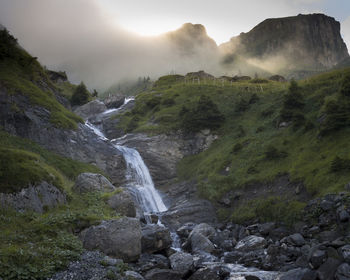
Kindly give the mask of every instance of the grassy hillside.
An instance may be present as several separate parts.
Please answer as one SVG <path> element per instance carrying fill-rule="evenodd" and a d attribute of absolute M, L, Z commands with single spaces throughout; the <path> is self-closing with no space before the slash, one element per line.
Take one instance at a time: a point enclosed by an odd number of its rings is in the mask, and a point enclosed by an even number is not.
<path fill-rule="evenodd" d="M 37 61 L 37 58 L 31 56 L 17 44 L 17 40 L 9 34 L 7 30 L 0 30 L 0 86 L 6 89 L 7 92 L 12 95 L 22 95 L 27 96 L 31 104 L 40 106 L 50 111 L 51 113 L 51 118 L 50 120 L 56 127 L 68 129 L 73 129 L 77 127 L 77 123 L 83 120 L 68 110 L 57 101 L 53 92 L 56 91 L 62 91 L 68 96 L 70 96 L 69 92 L 71 89 L 65 84 L 62 89 L 58 89 L 49 79 L 46 72 Z M 21 110 L 14 103 L 14 109 Z"/>
<path fill-rule="evenodd" d="M 211 128 L 220 137 L 207 151 L 183 159 L 178 166 L 178 173 L 181 179 L 197 179 L 200 195 L 213 201 L 218 201 L 224 196 L 237 190 L 245 191 L 247 185 L 256 182 L 272 182 L 278 175 L 289 174 L 292 181 L 302 181 L 309 196 L 316 196 L 331 192 L 342 191 L 346 183 L 350 182 L 350 151 L 349 147 L 350 125 L 350 97 L 340 93 L 344 78 L 350 75 L 350 68 L 324 74 L 299 82 L 295 89 L 290 84 L 261 80 L 236 83 L 203 80 L 199 83 L 195 82 L 185 83 L 182 76 L 168 76 L 160 78 L 155 84 L 152 90 L 140 94 L 136 99 L 136 105 L 132 112 L 124 114 L 121 124 L 127 131 L 155 133 L 165 133 L 180 129 L 185 130 L 189 122 L 184 116 L 188 112 L 197 117 L 200 100 L 205 96 L 211 99 L 225 119 Z M 298 212 L 303 205 L 283 193 L 275 195 L 265 193 L 262 200 L 259 196 L 248 204 L 241 205 L 241 208 L 228 209 L 221 211 L 224 217 L 231 216 L 242 220 L 255 217 L 268 218 L 271 213 L 263 214 L 262 208 L 271 207 L 271 200 L 278 209 L 281 217 L 272 217 L 276 219 L 283 217 L 283 213 Z M 203 111 L 197 122 L 193 126 L 201 124 L 200 120 L 210 120 L 212 116 Z M 290 201 L 289 205 L 285 203 L 286 199 Z M 206 126 L 199 126 L 202 130 Z M 264 204 L 270 199 L 270 203 Z"/>

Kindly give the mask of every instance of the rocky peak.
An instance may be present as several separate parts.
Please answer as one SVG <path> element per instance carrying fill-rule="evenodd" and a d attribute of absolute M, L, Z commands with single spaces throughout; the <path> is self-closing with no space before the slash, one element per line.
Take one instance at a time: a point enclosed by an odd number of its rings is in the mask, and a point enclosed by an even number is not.
<path fill-rule="evenodd" d="M 267 19 L 255 27 L 247 33 L 242 33 L 238 36 L 231 39 L 229 43 L 223 44 L 221 48 L 229 52 L 243 55 L 249 58 L 266 59 L 279 57 L 291 69 L 311 68 L 317 70 L 330 68 L 349 57 L 348 51 L 340 33 L 340 23 L 333 18 L 322 14 L 317 14 L 301 15 L 282 18 Z"/>

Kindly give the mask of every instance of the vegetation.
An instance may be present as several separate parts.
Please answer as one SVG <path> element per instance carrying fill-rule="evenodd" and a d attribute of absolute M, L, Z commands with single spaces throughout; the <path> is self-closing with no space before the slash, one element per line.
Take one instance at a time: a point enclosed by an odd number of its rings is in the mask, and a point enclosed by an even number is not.
<path fill-rule="evenodd" d="M 338 122 L 343 120 L 339 114 L 330 114 L 325 111 L 330 101 L 336 102 L 337 106 L 345 106 L 348 96 L 340 92 L 347 92 L 344 77 L 350 76 L 350 68 L 322 74 L 309 79 L 288 84 L 280 82 L 270 81 L 266 83 L 256 84 L 246 81 L 232 83 L 228 82 L 218 85 L 211 80 L 202 80 L 198 83 L 187 83 L 177 75 L 161 77 L 152 89 L 137 96 L 135 109 L 123 115 L 120 124 L 122 128 L 128 127 L 128 131 L 154 133 L 167 133 L 185 129 L 183 122 L 187 112 L 197 104 L 201 96 L 207 96 L 225 118 L 217 122 L 218 126 L 211 127 L 219 137 L 208 150 L 196 155 L 186 157 L 178 164 L 178 175 L 185 180 L 195 179 L 198 183 L 198 192 L 204 197 L 216 202 L 231 191 L 244 190 L 248 184 L 256 182 L 270 182 L 282 174 L 289 174 L 291 181 L 303 181 L 310 197 L 343 190 L 346 183 L 350 181 L 346 159 L 350 159 L 350 151 L 347 146 L 350 131 L 347 119 L 335 129 L 324 131 L 335 118 Z M 233 210 L 222 209 L 223 217 L 238 217 L 237 211 L 245 212 L 250 203 L 244 203 Z M 293 198 L 289 198 L 293 209 L 300 209 L 298 202 Z M 277 127 L 283 121 L 287 122 L 287 126 L 282 128 Z M 345 161 L 334 160 L 337 156 Z M 268 213 L 259 209 L 259 213 Z M 197 130 L 193 124 L 191 129 Z M 248 213 L 258 213 L 254 210 Z M 175 101 L 169 103 L 169 99 Z"/>
<path fill-rule="evenodd" d="M 91 98 L 92 97 L 88 90 L 83 82 L 81 82 L 75 89 L 71 98 L 71 104 L 74 106 L 78 105 L 82 105 L 88 102 Z"/>
<path fill-rule="evenodd" d="M 77 127 L 77 123 L 84 121 L 83 120 L 68 110 L 55 99 L 54 91 L 60 91 L 49 79 L 46 72 L 37 61 L 36 58 L 30 55 L 17 45 L 17 40 L 9 34 L 7 30 L 0 30 L 0 85 L 5 88 L 10 95 L 22 95 L 26 96 L 31 104 L 40 106 L 51 112 L 51 116 L 50 120 L 56 127 L 68 129 L 74 129 Z M 46 83 L 46 87 L 42 85 Z M 22 108 L 16 108 L 20 110 Z"/>

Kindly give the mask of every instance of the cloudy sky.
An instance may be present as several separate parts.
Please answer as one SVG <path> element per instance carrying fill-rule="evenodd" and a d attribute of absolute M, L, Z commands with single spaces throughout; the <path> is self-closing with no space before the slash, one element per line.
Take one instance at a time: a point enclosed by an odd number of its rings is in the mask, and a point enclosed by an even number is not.
<path fill-rule="evenodd" d="M 320 12 L 334 17 L 341 22 L 341 31 L 346 43 L 350 47 L 350 0 L 211 0 L 62 0 L 0 0 L 0 23 L 6 26 L 19 41 L 32 55 L 37 56 L 42 63 L 55 70 L 66 70 L 73 81 L 85 80 L 90 87 L 104 88 L 115 81 L 128 77 L 142 75 L 158 75 L 163 74 L 177 66 L 174 60 L 159 59 L 159 55 L 165 49 L 158 47 L 161 43 L 156 40 L 150 40 L 149 36 L 155 36 L 168 31 L 178 29 L 184 22 L 201 23 L 206 27 L 208 35 L 220 44 L 239 34 L 248 31 L 266 18 L 292 16 L 301 13 L 311 13 Z M 163 54 L 163 58 L 170 54 Z"/>

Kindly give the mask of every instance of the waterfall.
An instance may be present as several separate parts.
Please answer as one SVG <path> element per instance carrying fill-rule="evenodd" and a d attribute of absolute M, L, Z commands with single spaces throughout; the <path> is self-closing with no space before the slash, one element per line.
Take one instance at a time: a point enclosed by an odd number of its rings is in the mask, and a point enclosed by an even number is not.
<path fill-rule="evenodd" d="M 111 142 L 114 147 L 120 151 L 123 155 L 127 165 L 126 178 L 128 187 L 131 189 L 136 199 L 142 210 L 144 215 L 147 222 L 150 222 L 149 216 L 153 213 L 157 213 L 162 212 L 168 210 L 164 203 L 160 195 L 155 188 L 154 184 L 149 171 L 138 151 L 132 148 L 127 147 L 112 143 L 99 129 L 88 121 L 84 124 L 102 140 Z M 134 99 L 128 97 L 120 108 L 116 109 L 110 109 L 102 113 L 105 115 L 114 112 L 118 111 L 130 101 Z"/>

